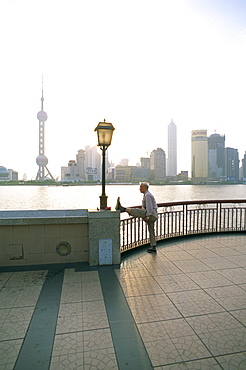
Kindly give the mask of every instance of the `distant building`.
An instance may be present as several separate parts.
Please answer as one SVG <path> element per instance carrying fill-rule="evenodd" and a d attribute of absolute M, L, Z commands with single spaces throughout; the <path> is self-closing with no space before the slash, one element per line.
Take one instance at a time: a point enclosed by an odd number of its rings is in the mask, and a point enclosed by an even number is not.
<path fill-rule="evenodd" d="M 89 168 L 96 169 L 97 176 L 97 180 L 101 180 L 101 154 L 98 153 L 98 151 L 97 146 L 89 147 L 91 146 L 86 146 L 85 149 L 85 168 Z M 108 162 L 107 150 L 106 153 L 106 165 L 105 163 L 106 173 L 109 165 Z"/>
<path fill-rule="evenodd" d="M 208 137 L 208 173 L 209 179 L 219 179 L 224 176 L 225 176 L 225 136 L 222 136 L 218 134 L 212 134 L 212 135 Z"/>
<path fill-rule="evenodd" d="M 242 161 L 242 175 L 243 179 L 245 179 L 244 181 L 246 181 L 246 152 L 245 151 L 244 157 Z"/>
<path fill-rule="evenodd" d="M 200 129 L 202 130 L 193 130 L 191 134 L 191 157 L 192 155 L 191 162 L 191 176 L 194 181 L 207 181 L 208 177 L 208 145 L 207 130 Z"/>
<path fill-rule="evenodd" d="M 150 175 L 150 169 L 148 169 L 136 166 L 127 166 L 117 165 L 115 168 L 115 178 L 116 182 L 120 183 L 129 182 L 134 182 L 149 181 Z"/>
<path fill-rule="evenodd" d="M 154 181 L 160 182 L 165 181 L 166 177 L 166 158 L 165 151 L 160 148 L 156 148 L 158 149 L 152 151 L 150 157 L 150 179 Z"/>
<path fill-rule="evenodd" d="M 181 171 L 177 176 L 178 181 L 188 181 L 188 171 Z"/>
<path fill-rule="evenodd" d="M 75 160 L 70 160 L 67 167 L 61 167 L 61 181 L 64 182 L 73 182 L 78 181 L 77 166 L 77 164 Z"/>
<path fill-rule="evenodd" d="M 148 168 L 136 167 L 132 169 L 132 181 L 135 182 L 148 182 L 150 178 L 150 169 Z"/>
<path fill-rule="evenodd" d="M 239 179 L 239 154 L 237 149 L 227 147 L 225 150 L 225 155 L 226 153 L 225 160 L 225 174 L 228 181 L 238 181 Z"/>
<path fill-rule="evenodd" d="M 141 167 L 146 169 L 150 169 L 150 158 L 148 157 L 142 157 L 140 158 L 141 166 Z"/>
<path fill-rule="evenodd" d="M 15 171 L 11 169 L 8 169 L 2 166 L 0 166 L 0 181 L 18 181 L 18 172 Z"/>
<path fill-rule="evenodd" d="M 127 166 L 117 165 L 115 168 L 115 178 L 116 182 L 120 183 L 127 182 L 132 182 L 132 172 L 133 168 L 136 168 L 136 166 Z"/>
<path fill-rule="evenodd" d="M 177 174 L 177 131 L 175 123 L 174 123 L 172 119 L 171 122 L 168 127 L 168 149 L 167 168 L 167 176 L 176 176 Z"/>
<path fill-rule="evenodd" d="M 78 177 L 80 181 L 85 181 L 86 177 L 85 164 L 85 155 L 86 155 L 84 150 L 80 149 L 78 152 L 77 156 L 76 154 L 77 167 L 77 171 Z"/>
<path fill-rule="evenodd" d="M 124 166 L 128 166 L 129 164 L 129 159 L 121 159 L 120 163 L 118 164 Z"/>

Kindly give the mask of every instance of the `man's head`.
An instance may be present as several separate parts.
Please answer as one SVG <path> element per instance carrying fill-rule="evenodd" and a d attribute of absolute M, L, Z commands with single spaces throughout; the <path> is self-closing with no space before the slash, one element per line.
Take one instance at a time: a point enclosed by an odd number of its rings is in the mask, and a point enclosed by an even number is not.
<path fill-rule="evenodd" d="M 149 185 L 147 184 L 149 183 L 143 182 L 141 183 L 140 184 L 140 191 L 141 193 L 145 193 L 148 189 Z"/>

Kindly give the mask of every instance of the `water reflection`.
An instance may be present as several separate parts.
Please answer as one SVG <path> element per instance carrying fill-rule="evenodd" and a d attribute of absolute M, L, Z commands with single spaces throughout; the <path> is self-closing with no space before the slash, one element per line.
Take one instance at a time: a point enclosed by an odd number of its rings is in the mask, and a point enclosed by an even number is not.
<path fill-rule="evenodd" d="M 100 203 L 99 197 L 101 194 L 101 186 L 86 186 L 0 186 L 0 210 L 37 209 L 96 209 Z M 150 190 L 154 195 L 158 203 L 187 200 L 243 199 L 245 198 L 246 189 L 245 185 L 225 185 L 221 186 L 217 185 L 165 185 L 161 186 L 155 185 L 151 185 Z M 120 196 L 122 204 L 126 206 L 141 205 L 142 199 L 142 195 L 139 191 L 139 185 L 106 185 L 106 193 L 108 197 L 108 205 L 114 209 L 117 197 Z"/>

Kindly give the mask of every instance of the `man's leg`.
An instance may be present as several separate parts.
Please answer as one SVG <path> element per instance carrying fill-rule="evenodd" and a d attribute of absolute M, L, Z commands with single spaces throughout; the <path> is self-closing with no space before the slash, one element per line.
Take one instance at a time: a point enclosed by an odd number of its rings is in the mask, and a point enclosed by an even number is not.
<path fill-rule="evenodd" d="M 147 222 L 150 238 L 150 248 L 147 249 L 147 252 L 150 253 L 156 253 L 156 245 L 155 228 L 155 221 L 157 220 L 154 216 L 150 216 L 150 218 Z"/>
<path fill-rule="evenodd" d="M 142 209 L 137 209 L 127 208 L 126 211 L 128 213 L 132 216 L 135 217 L 145 218 L 146 216 L 146 210 Z"/>

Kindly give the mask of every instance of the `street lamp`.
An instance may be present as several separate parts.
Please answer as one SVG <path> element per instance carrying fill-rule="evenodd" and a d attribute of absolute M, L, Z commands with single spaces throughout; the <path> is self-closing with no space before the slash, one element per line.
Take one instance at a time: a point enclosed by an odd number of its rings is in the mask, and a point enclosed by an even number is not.
<path fill-rule="evenodd" d="M 105 193 L 105 157 L 107 148 L 111 145 L 112 135 L 113 137 L 113 132 L 115 129 L 111 123 L 106 122 L 105 118 L 103 122 L 99 122 L 97 126 L 94 131 L 97 131 L 98 142 L 97 146 L 98 145 L 102 151 L 102 194 L 100 197 L 100 209 L 105 209 L 107 206 L 107 197 Z"/>

